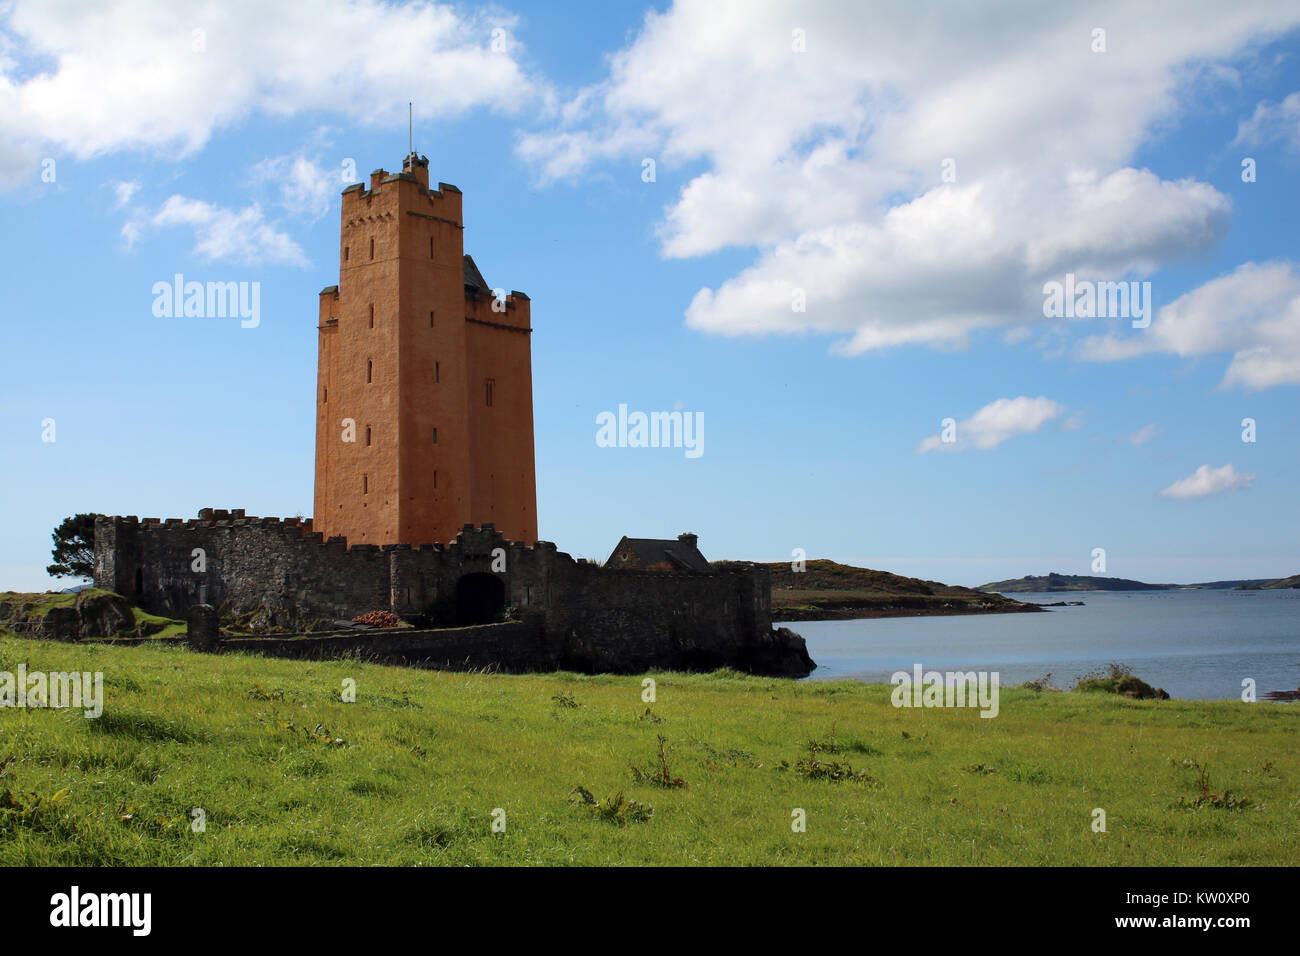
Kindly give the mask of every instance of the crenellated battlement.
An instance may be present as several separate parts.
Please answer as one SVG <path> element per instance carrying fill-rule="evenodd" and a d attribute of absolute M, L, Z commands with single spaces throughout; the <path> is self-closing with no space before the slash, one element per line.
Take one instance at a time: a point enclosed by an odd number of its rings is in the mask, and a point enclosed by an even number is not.
<path fill-rule="evenodd" d="M 389 205 L 391 197 L 396 196 L 398 205 L 416 214 L 429 214 L 430 218 L 441 219 L 463 230 L 461 190 L 453 184 L 439 182 L 436 189 L 429 186 L 427 157 L 418 157 L 412 165 L 412 157 L 408 156 L 401 173 L 391 173 L 381 167 L 371 172 L 368 182 L 353 183 L 341 191 L 344 224 L 350 226 L 349 215 L 355 219 L 370 219 L 376 216 L 376 199 L 382 199 L 381 207 Z M 381 214 L 389 219 L 393 219 L 393 210 L 387 209 Z"/>
<path fill-rule="evenodd" d="M 100 516 L 113 531 L 199 531 L 212 529 L 255 528 L 265 531 L 287 533 L 292 537 L 314 545 L 326 545 L 347 551 L 378 552 L 451 553 L 470 549 L 472 541 L 480 548 L 484 546 L 501 547 L 515 553 L 538 551 L 544 553 L 557 553 L 556 544 L 539 540 L 532 543 L 508 540 L 498 533 L 491 522 L 480 526 L 466 525 L 453 541 L 447 544 L 436 542 L 377 544 L 361 543 L 349 545 L 346 536 L 331 536 L 327 540 L 323 534 L 312 530 L 313 519 L 301 517 L 260 517 L 247 515 L 244 509 L 203 508 L 196 519 L 162 518 L 129 516 Z"/>

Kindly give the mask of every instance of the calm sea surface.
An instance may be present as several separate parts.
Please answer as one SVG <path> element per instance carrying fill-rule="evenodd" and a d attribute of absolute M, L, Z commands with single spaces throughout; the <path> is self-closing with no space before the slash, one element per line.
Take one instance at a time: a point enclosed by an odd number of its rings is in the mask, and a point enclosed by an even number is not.
<path fill-rule="evenodd" d="M 1258 693 L 1300 688 L 1300 590 L 1264 591 L 1181 590 L 1136 592 L 1086 592 L 1012 595 L 1017 599 L 1037 603 L 1082 599 L 1086 605 L 1035 613 L 799 622 L 785 624 L 805 637 L 810 655 L 818 665 L 810 680 L 843 679 L 886 683 L 893 672 L 922 664 L 924 669 L 998 671 L 1003 687 L 1051 674 L 1056 685 L 1070 687 L 1076 678 L 1115 661 L 1129 666 L 1137 676 L 1183 700 L 1239 698 L 1244 677 L 1255 678 Z"/>

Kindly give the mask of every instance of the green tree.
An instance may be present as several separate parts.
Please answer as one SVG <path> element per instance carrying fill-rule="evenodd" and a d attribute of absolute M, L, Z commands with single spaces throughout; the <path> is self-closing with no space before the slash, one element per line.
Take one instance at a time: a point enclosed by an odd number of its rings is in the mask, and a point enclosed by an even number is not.
<path fill-rule="evenodd" d="M 65 519 L 56 528 L 52 535 L 54 546 L 52 553 L 55 563 L 47 566 L 47 573 L 55 577 L 94 578 L 94 525 L 97 515 L 93 513 L 80 513 Z"/>

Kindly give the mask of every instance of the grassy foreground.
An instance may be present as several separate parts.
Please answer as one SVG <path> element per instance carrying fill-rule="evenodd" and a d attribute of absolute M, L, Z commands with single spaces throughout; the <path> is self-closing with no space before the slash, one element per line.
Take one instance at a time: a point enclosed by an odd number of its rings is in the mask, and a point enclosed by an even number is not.
<path fill-rule="evenodd" d="M 0 709 L 0 865 L 569 864 L 1294 864 L 1300 856 L 1300 713 L 1294 705 L 1130 700 L 1100 693 L 1003 690 L 999 717 L 982 720 L 975 709 L 894 709 L 886 685 L 793 682 L 721 672 L 710 675 L 655 674 L 657 702 L 642 702 L 642 678 L 563 674 L 520 676 L 428 672 L 348 661 L 297 662 L 238 655 L 203 655 L 178 647 L 62 644 L 0 636 L 0 670 L 103 671 L 104 714 L 93 721 L 74 711 Z M 206 833 L 191 832 L 191 811 L 200 806 L 206 815 Z M 1104 808 L 1108 833 L 1092 832 L 1093 808 Z M 340 700 L 345 679 L 356 680 L 356 703 Z M 806 812 L 806 833 L 791 832 L 794 809 Z M 505 832 L 491 830 L 496 808 L 504 810 Z"/>

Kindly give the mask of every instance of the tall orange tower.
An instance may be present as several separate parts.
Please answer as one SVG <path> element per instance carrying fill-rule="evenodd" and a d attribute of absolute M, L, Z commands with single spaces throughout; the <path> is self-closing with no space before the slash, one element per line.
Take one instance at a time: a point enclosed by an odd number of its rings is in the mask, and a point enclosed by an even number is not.
<path fill-rule="evenodd" d="M 361 182 L 343 189 L 339 283 L 320 292 L 315 484 L 313 529 L 358 544 L 448 542 L 467 524 L 492 523 L 507 539 L 533 543 L 537 537 L 530 342 L 530 300 L 521 292 L 495 294 L 463 248 L 462 193 L 445 182 L 429 190 L 428 159 L 413 152 L 405 158 L 401 174 L 373 171 L 368 190 Z"/>

